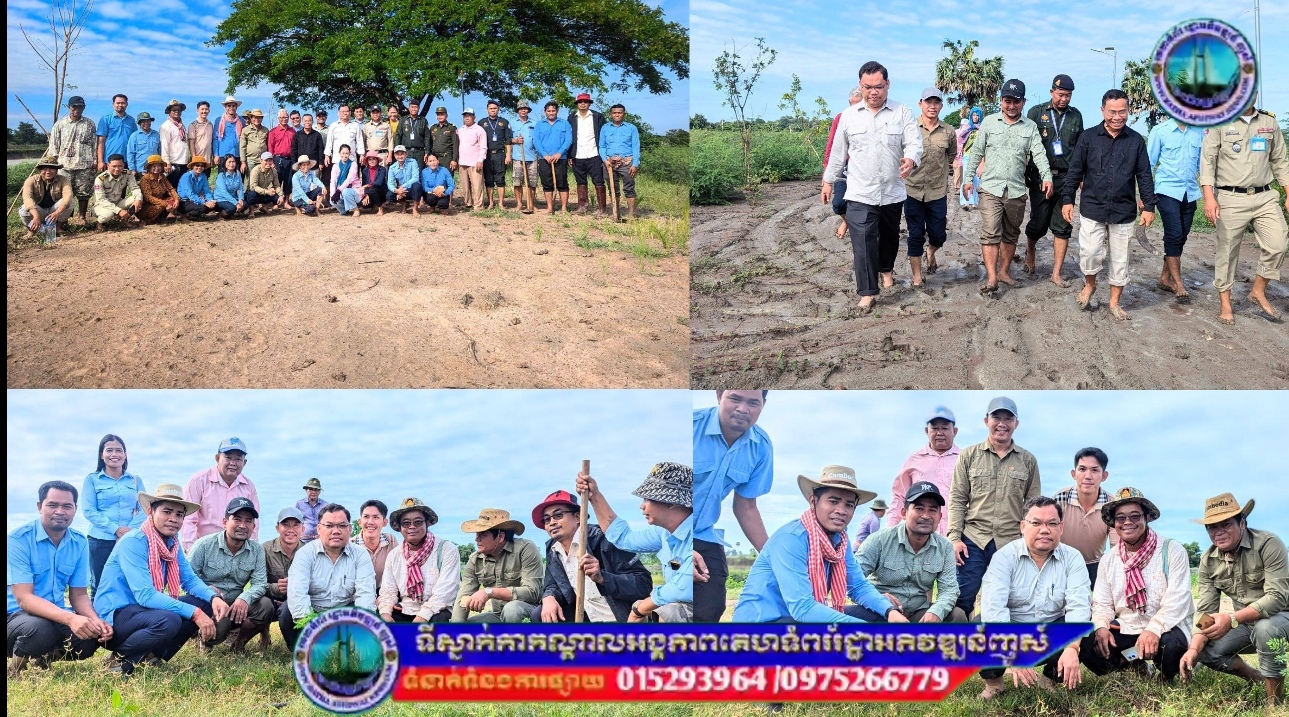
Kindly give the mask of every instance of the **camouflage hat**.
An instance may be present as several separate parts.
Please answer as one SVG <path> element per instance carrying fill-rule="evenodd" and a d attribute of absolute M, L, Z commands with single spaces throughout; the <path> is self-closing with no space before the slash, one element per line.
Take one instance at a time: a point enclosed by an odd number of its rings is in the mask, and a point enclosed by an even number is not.
<path fill-rule="evenodd" d="M 136 118 L 136 123 L 146 121 L 153 121 L 154 119 L 148 112 L 144 111 L 138 114 Z"/>
<path fill-rule="evenodd" d="M 36 166 L 37 169 L 49 168 L 56 169 L 60 169 L 63 167 L 55 155 L 47 154 L 40 158 Z"/>
<path fill-rule="evenodd" d="M 321 491 L 322 489 L 319 479 L 315 477 L 310 477 L 312 478 L 307 479 L 304 485 L 303 484 L 303 489 L 316 489 Z"/>
<path fill-rule="evenodd" d="M 410 497 L 403 500 L 399 508 L 391 512 L 389 518 L 391 524 L 397 528 L 403 515 L 411 511 L 420 511 L 425 517 L 427 527 L 434 526 L 438 521 L 438 515 L 420 499 L 414 497 Z"/>
<path fill-rule="evenodd" d="M 1139 505 L 1145 514 L 1145 518 L 1148 523 L 1158 519 L 1161 514 L 1157 507 L 1139 490 L 1131 487 L 1123 487 L 1111 495 L 1111 499 L 1102 506 L 1101 515 L 1104 523 L 1109 527 L 1114 527 L 1114 514 L 1117 507 L 1129 503 L 1135 503 Z"/>

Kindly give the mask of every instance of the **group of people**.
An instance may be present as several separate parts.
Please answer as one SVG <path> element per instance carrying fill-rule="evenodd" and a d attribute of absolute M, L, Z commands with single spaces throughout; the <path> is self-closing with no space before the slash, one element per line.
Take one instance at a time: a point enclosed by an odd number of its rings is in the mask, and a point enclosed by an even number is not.
<path fill-rule="evenodd" d="M 41 484 L 37 497 L 38 518 L 10 533 L 8 563 L 8 675 L 13 680 L 27 667 L 62 659 L 86 659 L 102 647 L 110 652 L 109 669 L 124 675 L 171 659 L 194 635 L 202 652 L 229 639 L 238 653 L 258 634 L 262 647 L 270 645 L 269 627 L 276 621 L 289 648 L 298 640 L 297 623 L 331 607 L 352 606 L 377 612 L 386 622 L 574 622 L 580 574 L 585 617 L 590 622 L 689 622 L 692 616 L 693 472 L 687 465 L 659 462 L 635 490 L 646 524 L 634 526 L 613 510 L 592 475 L 578 473 L 572 491 L 555 490 L 531 510 L 532 525 L 548 534 L 544 548 L 521 536 L 527 527 L 504 509 L 488 508 L 461 524 L 462 532 L 474 536 L 475 548 L 464 561 L 457 546 L 431 532 L 440 516 L 420 498 L 407 498 L 392 512 L 377 498 L 363 502 L 355 515 L 345 505 L 323 501 L 321 480 L 311 477 L 304 484 L 305 497 L 277 512 L 274 538 L 259 543 L 260 502 L 254 485 L 244 473 L 248 446 L 236 436 L 220 442 L 214 465 L 193 475 L 185 486 L 163 484 L 150 491 L 129 468 L 124 440 L 110 433 L 100 441 L 97 466 L 79 489 L 61 480 Z M 658 587 L 638 555 L 656 553 L 663 579 Z M 91 524 L 88 535 L 69 527 L 79 508 Z M 598 523 L 581 525 L 581 494 Z"/>
<path fill-rule="evenodd" d="M 339 105 L 337 121 L 328 125 L 326 110 L 312 115 L 279 108 L 273 128 L 266 127 L 259 108 L 239 115 L 240 101 L 229 95 L 223 102 L 223 114 L 212 120 L 210 102 L 197 102 L 197 120 L 184 124 L 185 103 L 173 98 L 166 106 L 158 129 L 148 111 L 130 116 L 126 95 L 114 95 L 112 112 L 95 122 L 84 116 L 85 100 L 77 95 L 68 99 L 68 114 L 53 124 L 48 151 L 24 185 L 20 217 L 33 235 L 47 222 L 63 226 L 78 208 L 83 225 L 92 218 L 100 227 L 212 216 L 222 219 L 283 210 L 314 215 L 330 207 L 341 215 L 384 214 L 388 207 L 418 215 L 422 209 L 451 215 L 455 195 L 464 209 L 503 208 L 508 181 L 513 187 L 514 205 L 526 214 L 536 211 L 536 189 L 540 181 L 547 213 L 554 213 L 556 191 L 563 211 L 570 212 L 568 174 L 571 166 L 577 188 L 577 212 L 590 212 L 589 186 L 593 186 L 601 215 L 614 213 L 620 197 L 625 199 L 627 217 L 636 217 L 636 178 L 641 158 L 639 128 L 625 120 L 625 106 L 615 103 L 606 114 L 593 109 L 590 94 L 578 94 L 575 109 L 562 118 L 556 101 L 545 103 L 543 116 L 531 119 L 529 102 L 517 101 L 514 121 L 499 116 L 500 103 L 488 100 L 485 117 L 476 121 L 475 110 L 464 107 L 460 128 L 449 122 L 446 107 L 435 108 L 436 123 L 420 116 L 418 101 L 408 101 L 405 115 L 392 103 L 383 117 L 380 107 Z M 606 193 L 606 181 L 614 193 L 612 211 Z"/>
<path fill-rule="evenodd" d="M 936 251 L 945 244 L 949 177 L 964 209 L 978 208 L 983 222 L 981 249 L 986 278 L 979 291 L 986 295 L 1019 283 L 1011 273 L 1027 205 L 1025 272 L 1035 276 L 1037 243 L 1051 231 L 1054 257 L 1050 280 L 1061 289 L 1071 285 L 1061 274 L 1073 229 L 1075 200 L 1079 202 L 1078 264 L 1084 283 L 1075 303 L 1088 311 L 1104 268 L 1109 286 L 1108 312 L 1118 320 L 1130 319 L 1121 302 L 1128 281 L 1129 243 L 1138 227 L 1151 226 L 1157 211 L 1164 226 L 1164 259 L 1157 287 L 1184 304 L 1190 301 L 1180 262 L 1200 197 L 1205 215 L 1216 227 L 1215 287 L 1220 297 L 1219 321 L 1234 324 L 1231 296 L 1242 237 L 1252 227 L 1260 254 L 1249 298 L 1269 321 L 1282 322 L 1281 312 L 1266 299 L 1267 282 L 1280 278 L 1289 232 L 1273 180 L 1289 187 L 1289 169 L 1284 138 L 1274 116 L 1251 105 L 1238 120 L 1206 130 L 1169 118 L 1152 128 L 1146 138 L 1128 126 L 1128 95 L 1116 88 L 1101 95 L 1102 123 L 1086 128 L 1081 112 L 1071 104 L 1075 84 L 1067 74 L 1055 75 L 1048 100 L 1025 111 L 1026 84 L 1013 78 L 1001 86 L 1001 111 L 985 117 L 979 107 L 968 107 L 957 131 L 940 119 L 944 93 L 932 86 L 922 91 L 917 114 L 889 99 L 888 71 L 878 62 L 868 62 L 859 69 L 859 85 L 851 92 L 849 108 L 835 116 L 825 157 L 821 199 L 844 218 L 837 237 L 850 233 L 860 313 L 869 313 L 881 289 L 892 288 L 902 211 L 908 230 L 908 254 L 914 287 L 923 286 L 923 274 L 937 271 Z"/>
<path fill-rule="evenodd" d="M 937 406 L 925 421 L 926 444 L 910 455 L 894 481 L 890 504 L 876 504 L 877 492 L 861 488 L 854 469 L 839 465 L 825 466 L 817 478 L 799 474 L 796 481 L 806 504 L 802 515 L 769 535 L 755 500 L 769 492 L 773 482 L 773 446 L 767 433 L 756 424 L 769 396 L 765 390 L 717 391 L 717 407 L 694 410 L 695 510 L 694 620 L 717 622 L 725 612 L 727 567 L 722 531 L 715 528 L 725 497 L 734 492 L 733 514 L 757 553 L 731 618 L 736 622 L 876 622 L 1093 623 L 1095 631 L 1034 668 L 1004 667 L 983 670 L 985 700 L 1004 692 L 1008 673 L 1014 685 L 1075 688 L 1082 680 L 1081 664 L 1098 675 L 1125 669 L 1187 680 L 1199 664 L 1263 685 L 1270 702 L 1284 700 L 1284 678 L 1270 641 L 1289 637 L 1289 566 L 1282 538 L 1247 522 L 1255 501 L 1240 504 L 1230 492 L 1207 499 L 1200 518 L 1212 543 L 1198 559 L 1198 601 L 1192 598 L 1190 558 L 1184 545 L 1151 529 L 1161 510 L 1134 486 L 1106 492 L 1109 457 L 1092 446 L 1075 452 L 1071 486 L 1044 496 L 1036 458 L 1013 440 L 1020 421 L 1017 404 L 1006 396 L 993 399 L 985 410 L 986 441 L 959 449 L 955 413 Z M 872 500 L 872 523 L 852 550 L 846 532 L 857 511 Z M 1256 651 L 1256 667 L 1239 655 Z M 1231 610 L 1220 609 L 1223 595 L 1231 601 Z"/>

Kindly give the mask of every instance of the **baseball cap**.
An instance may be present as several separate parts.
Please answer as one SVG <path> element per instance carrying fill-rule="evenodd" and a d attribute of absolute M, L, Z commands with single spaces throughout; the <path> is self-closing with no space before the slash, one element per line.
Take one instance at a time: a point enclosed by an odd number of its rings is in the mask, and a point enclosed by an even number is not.
<path fill-rule="evenodd" d="M 939 419 L 946 420 L 956 425 L 956 421 L 953 412 L 945 406 L 937 406 L 933 411 L 926 419 L 925 423 L 929 423 L 934 420 Z"/>
<path fill-rule="evenodd" d="M 516 109 L 531 109 L 528 101 L 523 99 L 519 99 L 516 105 Z"/>
<path fill-rule="evenodd" d="M 1000 93 L 1002 97 L 1010 97 L 1021 100 L 1025 100 L 1025 84 L 1021 81 L 1016 79 L 1012 79 L 1005 82 Z"/>
<path fill-rule="evenodd" d="M 400 145 L 395 146 L 394 150 L 393 151 L 394 153 L 401 152 L 405 152 L 407 151 L 405 146 L 400 144 Z"/>
<path fill-rule="evenodd" d="M 1074 90 L 1075 87 L 1071 77 L 1065 74 L 1057 74 L 1053 80 L 1052 85 L 1052 89 Z"/>
<path fill-rule="evenodd" d="M 67 107 L 84 107 L 86 104 L 84 100 L 81 96 L 72 96 L 67 103 Z"/>
<path fill-rule="evenodd" d="M 538 504 L 532 511 L 531 516 L 533 523 L 540 529 L 546 529 L 542 520 L 544 510 L 551 505 L 560 504 L 564 504 L 569 505 L 576 509 L 580 508 L 577 498 L 572 494 L 564 490 L 558 490 L 548 495 L 543 502 Z"/>
<path fill-rule="evenodd" d="M 302 523 L 304 522 L 304 517 L 302 512 L 298 509 L 294 507 L 289 507 L 281 510 L 278 515 L 277 524 L 281 523 L 287 519 L 294 519 Z"/>
<path fill-rule="evenodd" d="M 463 109 L 462 115 L 470 115 L 474 117 L 475 113 L 473 109 L 468 107 Z"/>
<path fill-rule="evenodd" d="M 236 437 L 232 437 L 222 441 L 218 449 L 218 453 L 224 453 L 236 450 L 244 453 L 248 453 L 247 447 L 241 439 Z"/>
<path fill-rule="evenodd" d="M 921 481 L 912 484 L 906 493 L 905 500 L 906 504 L 915 502 L 921 497 L 927 495 L 934 495 L 942 507 L 946 502 L 938 487 L 933 483 L 926 481 Z"/>
<path fill-rule="evenodd" d="M 581 93 L 576 96 L 575 103 L 584 101 L 588 102 L 592 102 L 591 96 L 587 93 Z"/>
<path fill-rule="evenodd" d="M 270 152 L 266 151 L 267 152 L 262 153 L 260 157 L 261 160 L 269 160 L 273 159 L 274 155 Z"/>
<path fill-rule="evenodd" d="M 943 100 L 942 93 L 936 87 L 927 87 L 922 91 L 920 99 L 924 101 L 931 98 L 934 98 Z"/>
<path fill-rule="evenodd" d="M 228 505 L 225 513 L 226 517 L 231 516 L 242 510 L 250 510 L 254 518 L 258 519 L 259 515 L 253 504 L 248 498 L 242 497 L 236 497 L 231 500 Z"/>
<path fill-rule="evenodd" d="M 997 410 L 1004 410 L 1008 411 L 1017 417 L 1019 416 L 1015 402 L 1005 396 L 1001 396 L 993 399 L 988 405 L 986 415 L 990 415 Z"/>

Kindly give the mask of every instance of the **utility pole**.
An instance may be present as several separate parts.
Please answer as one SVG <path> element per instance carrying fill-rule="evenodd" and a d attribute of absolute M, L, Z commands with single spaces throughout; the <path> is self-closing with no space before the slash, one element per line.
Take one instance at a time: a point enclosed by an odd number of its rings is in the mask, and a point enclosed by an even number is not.
<path fill-rule="evenodd" d="M 1108 54 L 1112 55 L 1112 75 L 1111 88 L 1117 88 L 1117 52 L 1116 48 L 1112 46 L 1108 46 L 1103 49 L 1091 48 L 1091 51 L 1103 54 Z"/>

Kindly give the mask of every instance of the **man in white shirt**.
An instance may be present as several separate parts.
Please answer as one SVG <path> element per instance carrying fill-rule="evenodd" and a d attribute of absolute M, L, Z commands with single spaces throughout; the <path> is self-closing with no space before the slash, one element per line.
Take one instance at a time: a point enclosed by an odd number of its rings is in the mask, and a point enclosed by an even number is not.
<path fill-rule="evenodd" d="M 860 68 L 860 87 L 865 101 L 842 111 L 824 175 L 821 196 L 823 204 L 831 203 L 832 183 L 840 178 L 845 164 L 847 181 L 845 220 L 849 228 L 860 313 L 869 314 L 881 288 L 892 288 L 892 274 L 899 245 L 899 230 L 902 208 L 907 195 L 905 180 L 917 166 L 923 154 L 922 138 L 914 114 L 902 104 L 888 101 L 889 84 L 887 68 L 871 60 Z"/>
<path fill-rule="evenodd" d="M 603 162 L 600 157 L 598 149 L 600 134 L 605 122 L 603 114 L 590 109 L 592 102 L 591 95 L 582 92 L 576 98 L 576 111 L 570 113 L 567 119 L 573 131 L 573 143 L 569 153 L 569 157 L 577 187 L 578 199 L 578 214 L 584 214 L 589 211 L 588 174 L 595 187 L 601 214 L 609 214 L 606 194 Z"/>
<path fill-rule="evenodd" d="M 324 167 L 340 161 L 340 150 L 342 146 L 349 146 L 351 153 L 351 157 L 361 156 L 365 151 L 365 140 L 362 125 L 350 119 L 350 107 L 344 103 L 338 109 L 339 121 L 331 125 L 327 137 L 324 152 Z"/>

